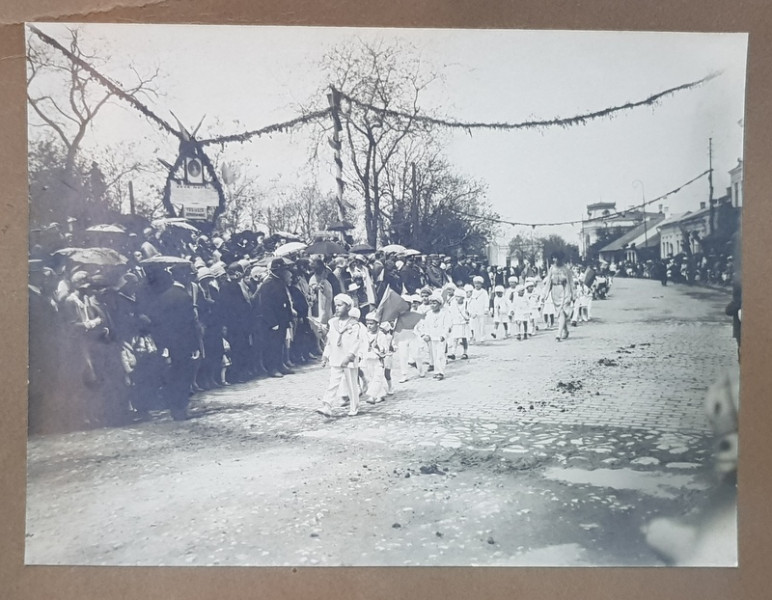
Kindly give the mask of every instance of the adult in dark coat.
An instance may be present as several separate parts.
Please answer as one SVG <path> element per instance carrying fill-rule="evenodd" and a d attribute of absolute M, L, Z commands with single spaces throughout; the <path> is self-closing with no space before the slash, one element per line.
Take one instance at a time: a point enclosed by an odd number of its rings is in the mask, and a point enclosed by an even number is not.
<path fill-rule="evenodd" d="M 395 293 L 402 294 L 403 282 L 393 260 L 386 260 L 384 266 L 384 272 L 382 280 L 379 284 L 376 293 L 376 300 L 379 304 L 386 291 L 387 288 L 391 288 Z"/>
<path fill-rule="evenodd" d="M 272 261 L 269 275 L 257 290 L 256 297 L 259 317 L 263 335 L 264 347 L 263 359 L 266 370 L 272 377 L 281 377 L 285 374 L 293 373 L 283 363 L 283 351 L 287 330 L 293 318 L 293 314 L 288 287 L 291 282 L 291 274 L 282 258 L 277 258 Z"/>
<path fill-rule="evenodd" d="M 162 387 L 161 393 L 175 421 L 187 419 L 187 408 L 199 352 L 199 336 L 193 300 L 182 285 L 174 281 L 167 271 L 159 269 L 147 272 L 151 291 L 145 298 L 144 306 L 145 314 L 150 318 L 150 330 L 159 349 L 164 348 L 168 351 L 169 363 Z"/>
<path fill-rule="evenodd" d="M 416 265 L 414 257 L 410 256 L 405 258 L 405 263 L 399 274 L 402 282 L 408 294 L 415 294 L 424 284 L 422 273 Z"/>
<path fill-rule="evenodd" d="M 228 280 L 221 284 L 220 295 L 221 311 L 227 331 L 226 338 L 230 344 L 232 363 L 229 380 L 242 383 L 248 381 L 251 376 L 251 359 L 250 336 L 252 312 L 249 292 L 243 279 L 244 274 L 242 265 L 234 263 L 228 266 Z"/>

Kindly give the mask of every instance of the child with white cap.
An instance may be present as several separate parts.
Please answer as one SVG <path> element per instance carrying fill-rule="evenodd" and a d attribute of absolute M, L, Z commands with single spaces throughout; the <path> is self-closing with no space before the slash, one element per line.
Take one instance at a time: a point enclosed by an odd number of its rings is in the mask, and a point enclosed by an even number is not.
<path fill-rule="evenodd" d="M 547 287 L 542 284 L 539 294 L 542 317 L 546 327 L 549 330 L 554 329 L 556 312 L 554 304 L 550 296 L 546 293 Z"/>
<path fill-rule="evenodd" d="M 455 359 L 460 345 L 462 350 L 461 359 L 468 359 L 468 341 L 470 334 L 469 322 L 470 318 L 466 306 L 466 293 L 461 289 L 457 289 L 454 293 L 447 310 L 451 318 L 451 332 L 449 340 L 449 351 L 448 358 Z"/>
<path fill-rule="evenodd" d="M 386 353 L 383 359 L 384 374 L 387 388 L 387 395 L 393 395 L 393 385 L 391 375 L 393 364 L 393 356 L 395 351 L 393 343 L 394 339 L 392 324 L 387 321 L 385 321 L 380 324 L 380 329 L 384 336 L 386 347 Z"/>
<path fill-rule="evenodd" d="M 490 301 L 488 293 L 483 287 L 484 279 L 480 276 L 473 277 L 473 289 L 468 296 L 467 305 L 467 309 L 470 315 L 471 340 L 482 342 L 485 338 L 485 323 L 489 310 Z"/>
<path fill-rule="evenodd" d="M 332 416 L 332 404 L 342 387 L 347 391 L 350 399 L 350 405 L 349 416 L 355 416 L 358 412 L 359 398 L 359 388 L 358 377 L 359 359 L 364 341 L 363 329 L 359 321 L 350 314 L 353 302 L 347 294 L 339 294 L 334 297 L 335 316 L 330 319 L 327 340 L 323 354 L 322 366 L 330 365 L 330 378 L 328 386 L 322 399 L 322 407 L 317 411 L 326 416 Z"/>
<path fill-rule="evenodd" d="M 495 339 L 497 335 L 499 324 L 503 325 L 505 338 L 509 338 L 508 322 L 511 311 L 511 305 L 506 295 L 504 286 L 497 284 L 494 288 L 494 295 L 492 299 L 493 306 L 492 313 L 494 329 L 490 336 Z"/>
<path fill-rule="evenodd" d="M 530 311 L 530 334 L 532 337 L 539 328 L 539 323 L 541 319 L 539 311 L 541 302 L 539 293 L 535 289 L 535 283 L 532 277 L 527 277 L 525 283 L 525 296 L 527 297 Z"/>
<path fill-rule="evenodd" d="M 431 309 L 415 327 L 415 332 L 425 343 L 430 349 L 430 355 L 433 359 L 434 373 L 434 379 L 440 380 L 444 379 L 447 359 L 446 353 L 447 341 L 450 335 L 452 324 L 450 315 L 447 311 L 442 309 L 443 301 L 441 292 L 434 292 L 430 298 Z M 419 368 L 419 375 L 424 376 L 426 372 Z"/>
<path fill-rule="evenodd" d="M 514 313 L 514 317 L 517 328 L 517 340 L 527 339 L 528 333 L 528 322 L 530 319 L 530 310 L 529 301 L 525 294 L 525 286 L 519 284 L 516 289 L 516 294 L 513 300 L 511 309 Z"/>
<path fill-rule="evenodd" d="M 362 347 L 361 364 L 364 378 L 367 383 L 366 388 L 367 402 L 371 404 L 384 401 L 387 392 L 387 386 L 385 377 L 383 360 L 387 354 L 388 342 L 384 333 L 380 330 L 378 318 L 372 313 L 368 313 L 365 318 L 366 331 Z"/>
<path fill-rule="evenodd" d="M 394 342 L 396 342 L 398 359 L 400 370 L 400 377 L 399 382 L 404 384 L 408 379 L 408 368 L 411 366 L 417 366 L 418 344 L 414 329 L 402 329 L 394 333 Z M 408 299 L 411 304 L 411 312 L 418 313 L 419 309 L 422 305 L 420 296 L 416 295 L 408 295 L 402 297 Z"/>

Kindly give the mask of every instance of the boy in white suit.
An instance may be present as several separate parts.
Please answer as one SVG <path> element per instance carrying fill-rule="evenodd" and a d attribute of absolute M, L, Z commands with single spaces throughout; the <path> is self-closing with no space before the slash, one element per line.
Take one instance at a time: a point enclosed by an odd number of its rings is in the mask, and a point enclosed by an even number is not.
<path fill-rule="evenodd" d="M 415 326 L 415 332 L 426 344 L 430 348 L 434 366 L 434 379 L 441 380 L 445 378 L 445 367 L 447 362 L 446 349 L 452 326 L 452 320 L 450 314 L 442 309 L 443 299 L 439 292 L 434 292 L 430 298 L 431 309 L 421 321 Z"/>
<path fill-rule="evenodd" d="M 364 341 L 364 329 L 356 318 L 350 317 L 353 301 L 347 294 L 339 294 L 334 297 L 335 315 L 329 322 L 329 329 L 326 346 L 323 353 L 322 366 L 330 365 L 330 378 L 328 386 L 322 399 L 322 407 L 316 411 L 328 417 L 332 416 L 332 404 L 338 395 L 339 387 L 346 386 L 350 400 L 349 417 L 358 414 L 359 402 L 359 385 L 358 381 L 359 357 L 362 353 Z"/>

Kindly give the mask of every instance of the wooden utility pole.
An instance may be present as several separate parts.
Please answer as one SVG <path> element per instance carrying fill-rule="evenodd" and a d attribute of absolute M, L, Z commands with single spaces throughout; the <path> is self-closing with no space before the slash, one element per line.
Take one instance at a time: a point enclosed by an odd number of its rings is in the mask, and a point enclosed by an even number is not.
<path fill-rule="evenodd" d="M 417 189 L 416 166 L 415 162 L 411 162 L 411 181 L 412 191 L 411 214 L 411 246 L 415 247 L 418 234 L 418 204 Z"/>
<path fill-rule="evenodd" d="M 128 188 L 130 208 L 130 214 L 135 216 L 136 212 L 135 198 L 134 196 L 133 181 L 128 181 Z"/>
<path fill-rule="evenodd" d="M 708 173 L 709 183 L 709 233 L 713 235 L 715 227 L 714 223 L 715 217 L 715 212 L 713 194 L 714 196 L 713 179 L 712 156 L 712 138 L 709 138 L 709 169 Z"/>

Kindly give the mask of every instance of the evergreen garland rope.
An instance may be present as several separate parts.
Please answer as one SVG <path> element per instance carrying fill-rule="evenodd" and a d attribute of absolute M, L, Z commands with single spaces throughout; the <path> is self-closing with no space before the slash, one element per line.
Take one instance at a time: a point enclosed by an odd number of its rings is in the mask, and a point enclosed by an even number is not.
<path fill-rule="evenodd" d="M 515 226 L 538 227 L 573 225 L 598 221 L 603 221 L 618 216 L 623 216 L 632 210 L 636 210 L 638 206 L 643 207 L 666 198 L 679 192 L 684 188 L 709 174 L 711 170 L 708 169 L 690 180 L 671 190 L 664 194 L 640 204 L 631 209 L 616 212 L 592 218 L 559 222 L 530 223 L 511 221 L 469 213 L 449 207 L 447 209 L 461 215 L 480 220 Z"/>
<path fill-rule="evenodd" d="M 667 96 L 696 87 L 720 76 L 721 71 L 711 73 L 700 79 L 658 92 L 644 99 L 566 118 L 556 117 L 552 119 L 526 121 L 515 123 L 501 122 L 497 123 L 475 122 L 465 122 L 420 115 L 418 111 L 411 113 L 383 108 L 364 102 L 342 92 L 341 96 L 351 104 L 365 110 L 369 110 L 384 116 L 406 119 L 447 128 L 457 128 L 466 130 L 471 136 L 471 129 L 478 129 L 511 130 L 556 127 L 561 127 L 565 128 L 580 125 L 584 125 L 589 121 L 610 116 L 616 113 L 644 106 L 650 106 L 654 105 Z"/>

